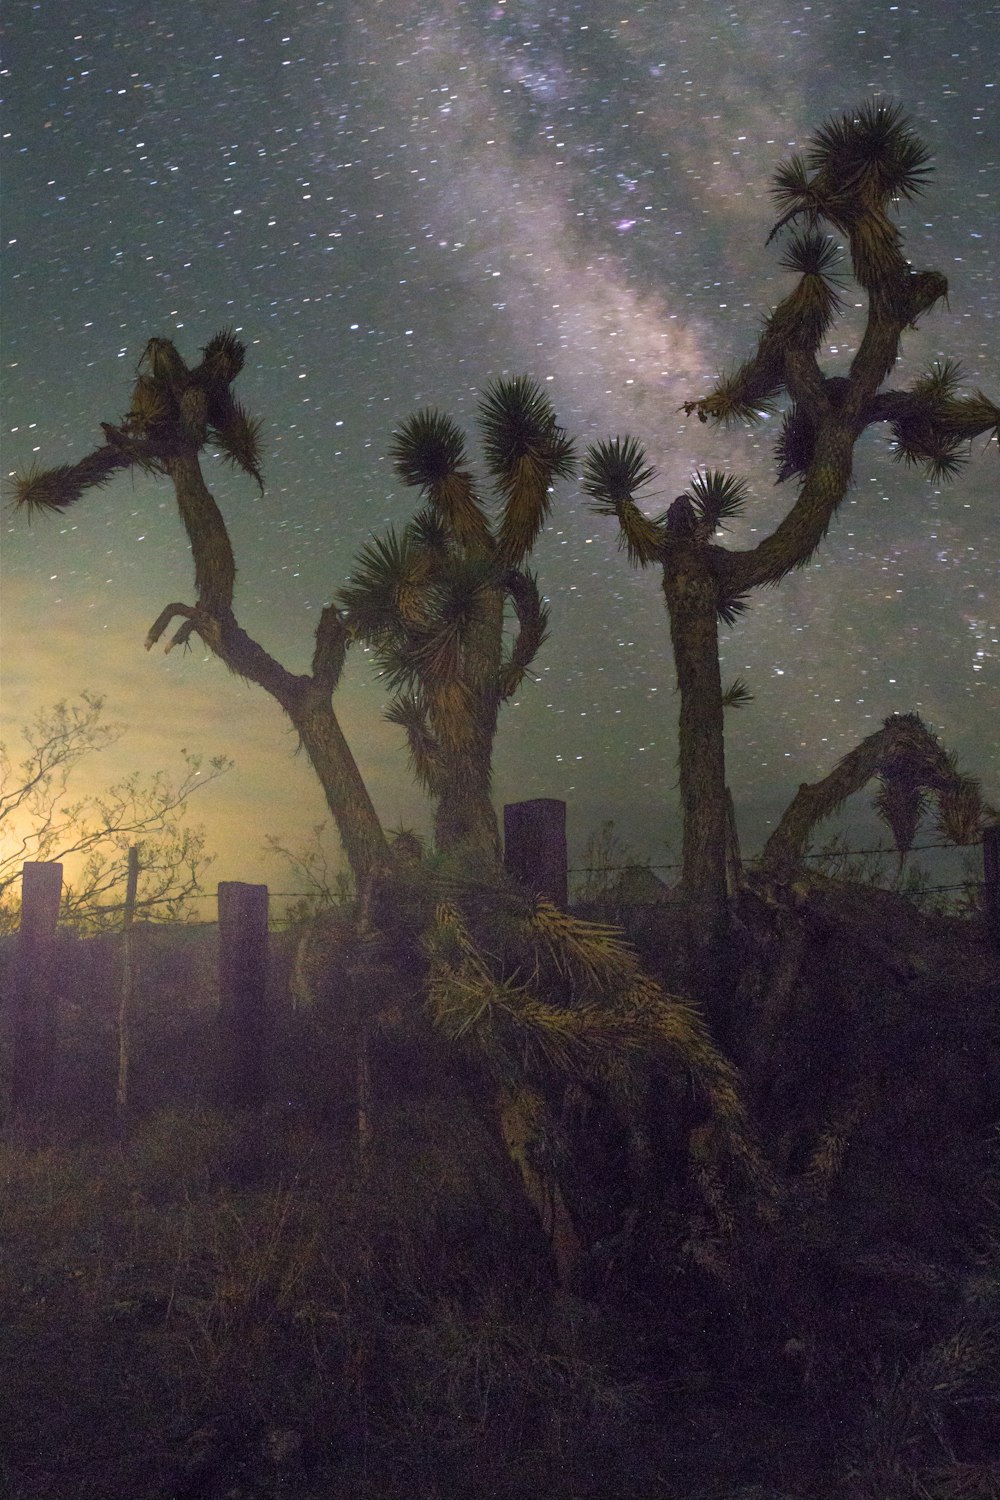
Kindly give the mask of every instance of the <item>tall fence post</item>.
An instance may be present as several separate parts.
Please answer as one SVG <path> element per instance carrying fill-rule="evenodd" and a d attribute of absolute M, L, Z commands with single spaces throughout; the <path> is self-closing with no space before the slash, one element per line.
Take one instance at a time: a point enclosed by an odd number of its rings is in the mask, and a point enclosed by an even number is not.
<path fill-rule="evenodd" d="M 220 1015 L 223 1035 L 223 1070 L 222 1091 L 225 1104 L 234 1109 L 255 1110 L 263 1104 L 266 1092 L 265 1065 L 266 1041 L 266 990 L 268 955 L 268 886 L 234 882 L 219 882 L 218 889 Z"/>
<path fill-rule="evenodd" d="M 56 1003 L 53 972 L 54 942 L 61 898 L 63 866 L 55 862 L 25 862 L 22 872 L 22 899 L 12 1008 L 12 1052 L 11 1103 L 15 1110 L 44 1106 L 50 1101 L 56 1049 Z"/>
<path fill-rule="evenodd" d="M 995 943 L 1000 947 L 1000 824 L 994 824 L 983 828 L 983 858 L 984 876 L 983 899 L 986 923 Z"/>
<path fill-rule="evenodd" d="M 566 831 L 566 803 L 558 799 L 540 798 L 504 805 L 504 862 L 506 870 L 534 895 L 545 897 L 563 910 L 568 903 L 568 865 Z"/>
<path fill-rule="evenodd" d="M 727 896 L 733 899 L 739 892 L 743 883 L 742 861 L 734 801 L 729 786 L 725 790 L 726 814 L 726 880 Z"/>
<path fill-rule="evenodd" d="M 132 845 L 128 850 L 127 884 L 123 917 L 121 987 L 119 1001 L 119 1060 L 116 1096 L 116 1105 L 120 1117 L 127 1110 L 128 1102 L 135 967 L 133 923 L 136 909 L 139 871 L 139 849 Z"/>

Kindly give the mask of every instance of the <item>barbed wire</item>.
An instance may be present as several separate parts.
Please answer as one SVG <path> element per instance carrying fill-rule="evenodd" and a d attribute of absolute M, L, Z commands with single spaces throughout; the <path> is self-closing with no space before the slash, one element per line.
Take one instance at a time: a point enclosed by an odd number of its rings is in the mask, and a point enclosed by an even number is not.
<path fill-rule="evenodd" d="M 808 852 L 800 857 L 806 859 L 839 859 L 850 856 L 879 855 L 900 858 L 901 851 L 887 846 L 876 846 L 868 848 L 855 849 L 838 847 L 831 849 Z M 569 873 L 601 873 L 608 870 L 649 869 L 681 869 L 681 861 L 660 862 L 642 861 L 620 864 L 607 863 L 587 866 L 569 866 Z M 915 844 L 901 854 L 904 859 L 913 853 L 949 850 L 964 850 L 982 847 L 983 839 L 976 839 L 965 843 L 941 842 L 929 844 Z M 763 860 L 763 855 L 742 857 L 742 864 L 757 864 Z"/>
<path fill-rule="evenodd" d="M 856 849 L 844 847 L 808 852 L 800 857 L 807 860 L 841 861 L 858 857 L 891 857 L 901 862 L 912 854 L 974 849 L 983 847 L 984 840 L 980 838 L 961 844 L 950 842 L 915 844 L 904 852 L 882 845 Z M 182 916 L 168 916 L 143 923 L 142 914 L 150 912 L 154 906 L 177 904 L 179 899 L 185 904 L 217 900 L 217 891 L 208 890 L 189 893 L 182 898 L 163 897 L 140 903 L 136 914 L 139 926 L 163 928 L 180 925 L 190 931 L 218 926 L 216 917 L 193 921 Z M 632 871 L 674 871 L 682 868 L 681 861 L 640 861 L 568 866 L 567 876 L 623 874 Z M 70 925 L 110 917 L 125 912 L 123 903 L 74 912 L 64 919 Z M 984 883 L 981 877 L 970 876 L 960 881 L 919 887 L 918 896 L 969 890 Z M 305 891 L 272 891 L 268 888 L 268 901 L 303 901 L 321 893 Z M 271 929 L 294 926 L 299 919 L 284 915 L 269 915 L 268 924 Z M 745 866 L 760 865 L 764 855 L 743 857 L 741 863 Z M 94 935 L 115 929 L 96 927 Z"/>

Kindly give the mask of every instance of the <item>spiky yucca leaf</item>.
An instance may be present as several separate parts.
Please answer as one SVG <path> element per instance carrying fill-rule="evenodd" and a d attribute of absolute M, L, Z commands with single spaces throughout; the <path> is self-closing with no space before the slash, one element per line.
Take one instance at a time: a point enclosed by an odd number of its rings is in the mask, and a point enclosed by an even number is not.
<path fill-rule="evenodd" d="M 715 530 L 725 528 L 726 523 L 742 513 L 749 498 L 749 486 L 746 480 L 719 470 L 710 469 L 693 477 L 690 489 L 690 494 L 698 519 Z"/>
<path fill-rule="evenodd" d="M 59 513 L 80 500 L 88 489 L 101 487 L 109 482 L 117 471 L 130 465 L 128 457 L 114 447 L 108 446 L 95 451 L 75 465 L 61 465 L 46 470 L 34 463 L 24 474 L 14 476 L 11 482 L 11 494 L 14 505 L 31 516 L 36 513 Z"/>
<path fill-rule="evenodd" d="M 463 673 L 463 649 L 471 632 L 482 619 L 483 611 L 497 587 L 497 572 L 492 560 L 456 559 L 434 577 L 427 598 L 427 609 L 423 619 L 409 630 L 407 640 L 399 646 L 399 659 L 409 678 L 420 682 L 428 692 L 438 692 Z"/>
<path fill-rule="evenodd" d="M 959 360 L 947 358 L 934 362 L 929 370 L 915 381 L 911 389 L 912 396 L 921 403 L 936 408 L 954 401 L 958 393 L 961 375 L 961 365 Z"/>
<path fill-rule="evenodd" d="M 624 502 L 621 507 L 619 515 L 619 549 L 625 549 L 631 565 L 644 567 L 660 559 L 665 537 L 664 518 L 652 519 L 646 516 L 632 502 Z"/>
<path fill-rule="evenodd" d="M 458 903 L 454 900 L 444 899 L 435 905 L 434 921 L 425 938 L 425 945 L 432 957 L 444 958 L 447 962 L 455 962 L 462 957 L 479 957 L 479 951 L 472 937 L 468 924 Z"/>
<path fill-rule="evenodd" d="M 188 367 L 171 340 L 159 338 L 153 338 L 148 341 L 139 363 L 139 369 L 146 372 L 156 381 L 166 387 L 178 388 L 184 384 L 189 375 Z"/>
<path fill-rule="evenodd" d="M 790 270 L 804 276 L 817 277 L 827 280 L 833 277 L 842 258 L 841 247 L 831 236 L 823 234 L 814 228 L 810 228 L 803 232 L 795 234 L 788 240 L 779 264 L 782 268 Z"/>
<path fill-rule="evenodd" d="M 779 483 L 789 478 L 806 472 L 814 456 L 817 435 L 815 421 L 807 410 L 793 404 L 783 415 L 782 426 L 774 446 L 774 454 L 777 470 L 777 479 Z"/>
<path fill-rule="evenodd" d="M 771 193 L 783 215 L 807 208 L 810 202 L 810 181 L 805 159 L 801 154 L 796 154 L 789 159 L 781 162 L 776 169 L 772 181 Z"/>
<path fill-rule="evenodd" d="M 761 336 L 761 347 L 781 351 L 782 361 L 789 350 L 803 350 L 813 353 L 817 351 L 824 335 L 843 304 L 834 284 L 823 276 L 803 275 L 793 290 L 766 318 Z"/>
<path fill-rule="evenodd" d="M 414 867 L 423 863 L 426 853 L 426 839 L 414 829 L 401 826 L 398 828 L 387 830 L 387 836 L 394 861 L 405 866 Z"/>
<path fill-rule="evenodd" d="M 617 514 L 617 507 L 622 501 L 632 499 L 637 491 L 651 481 L 656 475 L 655 467 L 647 464 L 644 450 L 638 440 L 631 436 L 617 437 L 611 440 L 594 443 L 588 447 L 583 469 L 582 488 L 599 503 L 593 508 L 597 514 Z"/>
<path fill-rule="evenodd" d="M 876 812 L 891 831 L 897 851 L 902 855 L 911 849 L 927 803 L 926 793 L 914 768 L 904 763 L 898 763 L 885 768 L 879 778 L 879 786 L 874 802 Z"/>
<path fill-rule="evenodd" d="M 729 627 L 734 626 L 740 616 L 746 612 L 749 606 L 749 594 L 738 594 L 720 598 L 717 607 L 718 618 Z"/>
<path fill-rule="evenodd" d="M 449 416 L 434 409 L 428 409 L 410 416 L 394 434 L 390 449 L 390 457 L 397 472 L 407 485 L 421 488 L 460 546 L 491 547 L 492 538 L 488 521 L 475 494 L 471 476 L 466 467 L 465 436 Z"/>
<path fill-rule="evenodd" d="M 501 555 L 507 562 L 518 563 L 529 553 L 550 509 L 549 492 L 554 478 L 570 477 L 574 470 L 573 444 L 558 425 L 552 405 L 543 389 L 527 375 L 493 381 L 486 389 L 478 410 L 485 457 L 503 502 L 497 535 Z"/>
<path fill-rule="evenodd" d="M 443 691 L 462 674 L 462 649 L 465 630 L 462 618 L 457 617 L 435 618 L 432 623 L 412 632 L 406 641 L 397 647 L 397 670 L 388 674 L 391 679 L 401 679 L 410 683 L 418 683 L 428 696 Z"/>
<path fill-rule="evenodd" d="M 227 328 L 216 333 L 202 349 L 202 372 L 210 381 L 230 386 L 244 367 L 246 351 L 244 344 L 239 340 L 232 328 Z"/>
<path fill-rule="evenodd" d="M 434 617 L 442 621 L 455 621 L 464 631 L 480 617 L 486 598 L 493 595 L 501 586 L 503 573 L 493 557 L 458 557 L 449 558 L 446 566 L 436 568 L 432 578 L 432 607 Z"/>
<path fill-rule="evenodd" d="M 734 1071 L 713 1046 L 701 1016 L 689 1002 L 666 993 L 641 971 L 629 949 L 619 980 L 619 1003 L 610 1005 L 583 998 L 571 1005 L 557 1005 L 537 997 L 529 976 L 495 976 L 457 913 L 439 911 L 436 926 L 426 940 L 432 963 L 429 1004 L 435 1023 L 484 1047 L 498 1043 L 497 1029 L 515 1024 L 519 1053 L 532 1041 L 548 1064 L 565 1070 L 593 1072 L 614 1048 L 637 1058 L 658 1054 L 689 1067 L 726 1123 L 747 1127 Z M 565 917 L 555 938 L 555 925 L 546 913 L 547 936 L 561 949 L 568 940 L 572 950 L 562 954 L 562 966 L 569 972 L 594 972 L 603 989 L 609 962 L 616 966 L 621 956 L 613 951 L 621 937 L 608 928 L 608 936 L 595 938 L 591 932 L 572 933 L 573 918 Z"/>
<path fill-rule="evenodd" d="M 737 677 L 729 687 L 723 692 L 722 703 L 724 708 L 740 708 L 754 701 L 754 696 L 742 678 Z"/>
<path fill-rule="evenodd" d="M 426 409 L 410 416 L 393 435 L 389 451 L 390 459 L 405 484 L 426 489 L 438 484 L 457 471 L 466 461 L 464 436 L 451 417 L 434 409 Z"/>
<path fill-rule="evenodd" d="M 472 550 L 493 552 L 494 540 L 489 521 L 475 492 L 471 476 L 466 473 L 453 473 L 428 489 L 428 495 L 432 503 L 440 512 L 457 545 Z"/>
<path fill-rule="evenodd" d="M 930 170 L 930 153 L 916 134 L 898 102 L 873 99 L 819 127 L 812 136 L 807 153 L 807 166 L 828 178 L 840 195 L 865 190 L 883 203 L 896 198 L 911 199 L 923 192 Z"/>
<path fill-rule="evenodd" d="M 411 529 L 407 527 L 401 534 L 391 527 L 383 536 L 374 537 L 361 549 L 349 582 L 339 591 L 338 599 L 354 632 L 369 643 L 379 642 L 427 619 L 429 612 L 428 586 L 433 576 L 434 562 L 432 553 L 417 544 Z"/>
<path fill-rule="evenodd" d="M 558 477 L 570 477 L 573 472 L 573 444 L 560 427 L 547 393 L 529 376 L 496 379 L 486 389 L 479 406 L 479 417 L 486 460 L 502 493 L 507 494 L 518 481 L 518 464 L 526 456 L 534 456 Z"/>
<path fill-rule="evenodd" d="M 690 1070 L 703 1090 L 717 1119 L 734 1133 L 730 1148 L 751 1176 L 763 1182 L 768 1173 L 750 1132 L 735 1070 L 716 1049 L 702 1015 L 692 1002 L 666 992 L 643 969 L 637 954 L 617 927 L 583 921 L 563 912 L 545 900 L 537 900 L 533 917 L 525 924 L 528 934 L 542 941 L 560 972 L 603 998 L 601 1012 L 623 1021 L 619 1045 L 665 1053 Z M 594 1030 L 608 1021 L 594 1022 Z"/>
<path fill-rule="evenodd" d="M 414 694 L 400 694 L 393 699 L 384 711 L 383 716 L 386 721 L 400 726 L 409 731 L 414 730 L 420 733 L 428 733 L 426 710 L 420 699 Z"/>
<path fill-rule="evenodd" d="M 695 413 L 701 421 L 726 426 L 739 424 L 755 425 L 774 411 L 774 403 L 783 388 L 783 352 L 774 338 L 767 340 L 768 324 L 766 322 L 757 353 L 737 368 L 721 374 L 710 394 L 695 401 L 685 402 L 683 408 L 686 413 Z"/>
<path fill-rule="evenodd" d="M 966 845 L 974 843 L 981 837 L 987 814 L 979 782 L 974 778 L 956 772 L 955 781 L 949 786 L 943 787 L 938 794 L 937 829 L 944 840 L 957 845 Z"/>
<path fill-rule="evenodd" d="M 583 471 L 583 490 L 597 501 L 592 508 L 596 514 L 616 516 L 620 527 L 619 545 L 626 548 L 632 566 L 645 566 L 658 558 L 664 541 L 663 521 L 654 521 L 644 515 L 633 502 L 632 495 L 654 478 L 655 467 L 646 464 L 644 450 L 635 438 L 628 436 L 593 444 L 588 448 Z"/>
<path fill-rule="evenodd" d="M 950 482 L 957 478 L 968 462 L 969 456 L 964 440 L 958 438 L 940 441 L 935 450 L 920 461 L 927 476 L 933 483 Z"/>
<path fill-rule="evenodd" d="M 993 442 L 1000 446 L 1000 406 L 990 400 L 983 391 L 977 389 L 974 397 L 968 398 L 957 404 L 961 406 L 961 420 L 972 429 L 972 435 L 978 435 L 985 432 Z M 952 420 L 958 420 L 959 413 L 951 413 Z"/>
<path fill-rule="evenodd" d="M 516 1078 L 522 1087 L 526 1071 L 586 1077 L 605 1086 L 608 1098 L 630 1098 L 629 1072 L 659 1066 L 688 1072 L 707 1102 L 715 1125 L 718 1155 L 727 1157 L 752 1189 L 760 1211 L 765 1213 L 773 1190 L 767 1166 L 754 1139 L 734 1069 L 716 1048 L 698 1008 L 684 998 L 666 993 L 642 968 L 637 956 L 618 929 L 582 922 L 539 900 L 526 909 L 520 897 L 508 911 L 507 940 L 499 944 L 494 935 L 488 950 L 480 945 L 455 902 L 441 905 L 424 941 L 430 964 L 428 1009 L 434 1023 L 480 1052 L 496 1076 Z M 552 987 L 552 972 L 561 975 L 564 983 Z M 499 968 L 495 951 L 507 954 Z"/>
<path fill-rule="evenodd" d="M 968 458 L 972 439 L 985 432 L 995 440 L 1000 440 L 1000 409 L 978 390 L 971 398 L 958 395 L 960 371 L 957 362 L 947 360 L 935 364 L 930 371 L 916 381 L 910 391 L 898 397 L 890 417 L 894 441 L 894 458 L 906 463 L 923 467 L 933 479 L 952 479 Z"/>
<path fill-rule="evenodd" d="M 502 700 L 509 699 L 523 680 L 548 635 L 549 611 L 541 597 L 535 575 L 527 570 L 510 568 L 506 572 L 504 582 L 505 589 L 514 606 L 517 618 L 517 627 L 507 659 L 502 663 L 500 671 L 499 692 Z"/>
<path fill-rule="evenodd" d="M 543 946 L 558 969 L 568 975 L 603 993 L 630 981 L 639 969 L 637 956 L 619 928 L 606 924 L 586 921 L 566 913 L 545 898 L 536 898 L 533 911 L 523 920 L 523 931 L 529 941 Z"/>
<path fill-rule="evenodd" d="M 125 422 L 141 436 L 161 424 L 177 418 L 177 404 L 170 389 L 147 374 L 139 374 L 133 387 L 130 409 Z"/>
<path fill-rule="evenodd" d="M 253 478 L 263 493 L 262 462 L 262 447 L 263 419 L 252 416 L 239 400 L 230 399 L 225 416 L 218 420 L 212 412 L 212 433 L 225 459 L 233 466 Z"/>
<path fill-rule="evenodd" d="M 783 268 L 798 272 L 802 279 L 785 304 L 786 321 L 780 331 L 789 346 L 815 350 L 835 317 L 843 310 L 844 305 L 834 272 L 840 257 L 840 248 L 833 239 L 810 229 L 804 233 L 792 235 L 780 263 Z"/>
<path fill-rule="evenodd" d="M 443 562 L 453 548 L 454 538 L 448 529 L 442 516 L 431 506 L 426 506 L 417 511 L 408 525 L 407 529 L 416 547 L 430 554 L 437 564 Z"/>
<path fill-rule="evenodd" d="M 403 728 L 406 734 L 411 767 L 418 781 L 433 796 L 440 795 L 442 766 L 440 744 L 430 729 L 425 705 L 421 697 L 415 694 L 400 694 L 395 697 L 383 713 L 386 720 Z"/>
<path fill-rule="evenodd" d="M 956 478 L 968 461 L 968 444 L 963 436 L 943 431 L 927 419 L 918 416 L 899 420 L 893 423 L 894 440 L 891 455 L 894 461 L 912 467 L 921 467 L 933 482 L 947 482 Z"/>

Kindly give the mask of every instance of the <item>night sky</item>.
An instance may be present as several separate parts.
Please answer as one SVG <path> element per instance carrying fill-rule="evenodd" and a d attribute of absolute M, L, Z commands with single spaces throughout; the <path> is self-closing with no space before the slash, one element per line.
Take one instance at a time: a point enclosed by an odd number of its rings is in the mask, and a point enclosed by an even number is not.
<path fill-rule="evenodd" d="M 318 611 L 344 581 L 365 538 L 411 515 L 418 497 L 397 483 L 385 456 L 393 427 L 417 407 L 436 405 L 471 427 L 479 390 L 497 374 L 527 372 L 546 384 L 562 424 L 581 442 L 632 431 L 660 469 L 649 504 L 661 511 L 701 464 L 748 475 L 755 501 L 734 542 L 759 540 L 794 497 L 771 483 L 771 431 L 716 433 L 677 410 L 750 349 L 760 317 L 791 285 L 768 234 L 770 173 L 826 117 L 878 93 L 899 99 L 935 156 L 927 194 L 900 212 L 914 264 L 946 273 L 951 299 L 908 338 L 898 385 L 943 355 L 961 359 L 967 388 L 1000 392 L 1000 4 L 839 2 L 835 4 L 477 0 L 419 4 L 406 0 L 217 0 L 212 5 L 6 0 L 3 197 L 3 471 L 78 460 L 126 410 L 136 363 L 151 335 L 172 337 L 189 361 L 218 328 L 235 326 L 250 352 L 236 391 L 265 422 L 266 492 L 207 455 L 203 467 L 232 530 L 240 623 L 292 669 L 307 668 Z M 729 769 L 745 850 L 754 852 L 801 780 L 814 780 L 893 710 L 918 710 L 995 798 L 1000 794 L 1000 462 L 980 439 L 964 476 L 943 488 L 890 462 L 885 433 L 870 433 L 857 449 L 856 487 L 811 566 L 763 594 L 723 641 L 725 681 L 744 676 L 755 701 L 728 719 Z M 93 769 L 95 787 L 121 769 L 176 769 L 180 747 L 235 757 L 237 769 L 191 805 L 220 855 L 213 877 L 282 880 L 260 848 L 268 831 L 295 842 L 326 815 L 321 792 L 276 705 L 203 652 L 144 653 L 143 636 L 165 602 L 194 599 L 189 553 L 167 482 L 123 475 L 59 519 L 4 515 L 3 714 L 7 736 L 40 706 L 91 688 L 131 730 Z M 640 856 L 677 857 L 675 697 L 659 574 L 631 571 L 611 521 L 593 516 L 576 483 L 562 483 L 532 563 L 552 608 L 552 634 L 517 702 L 505 711 L 495 754 L 496 801 L 548 795 L 568 800 L 572 856 L 605 818 Z M 360 649 L 351 656 L 336 707 L 386 825 L 428 827 L 427 808 L 409 776 L 401 731 L 380 721 L 385 697 Z M 855 311 L 826 351 L 831 373 L 848 362 L 860 328 Z"/>

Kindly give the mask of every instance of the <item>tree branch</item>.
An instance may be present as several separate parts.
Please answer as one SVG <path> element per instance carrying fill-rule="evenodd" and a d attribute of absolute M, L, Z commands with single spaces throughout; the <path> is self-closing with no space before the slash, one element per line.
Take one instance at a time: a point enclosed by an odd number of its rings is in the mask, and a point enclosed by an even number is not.
<path fill-rule="evenodd" d="M 771 875 L 786 877 L 801 861 L 814 828 L 875 777 L 880 775 L 886 783 L 903 784 L 911 794 L 926 788 L 940 801 L 945 818 L 956 801 L 965 803 L 966 840 L 973 838 L 982 806 L 977 784 L 959 773 L 938 740 L 916 714 L 892 715 L 881 727 L 844 756 L 827 776 L 815 784 L 803 783 L 764 848 L 763 867 Z M 879 806 L 885 808 L 893 799 L 884 789 Z"/>

